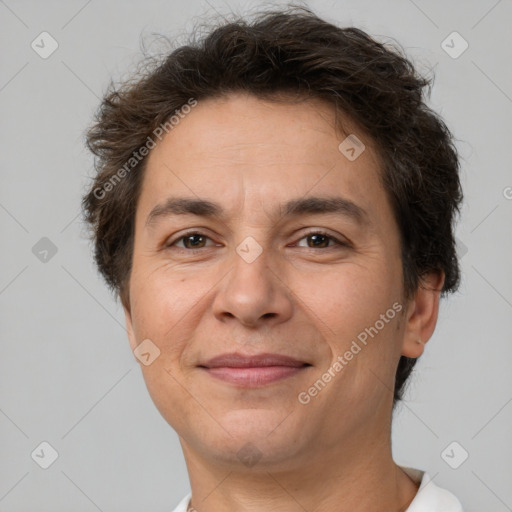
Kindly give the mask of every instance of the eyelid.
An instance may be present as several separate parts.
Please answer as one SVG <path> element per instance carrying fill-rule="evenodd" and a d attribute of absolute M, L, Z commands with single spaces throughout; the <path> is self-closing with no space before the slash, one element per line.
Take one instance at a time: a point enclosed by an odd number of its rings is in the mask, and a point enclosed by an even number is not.
<path fill-rule="evenodd" d="M 327 248 L 332 248 L 336 246 L 351 247 L 352 245 L 345 237 L 341 237 L 332 234 L 328 231 L 323 228 L 313 228 L 303 234 L 298 238 L 297 242 L 308 236 L 313 235 L 319 234 L 328 237 L 335 243 Z M 304 247 L 306 248 L 315 250 L 315 247 Z"/>
<path fill-rule="evenodd" d="M 340 237 L 332 234 L 324 228 L 311 228 L 300 236 L 294 244 L 296 245 L 298 242 L 307 237 L 313 235 L 322 235 L 327 237 L 335 243 L 325 248 L 305 247 L 304 248 L 313 250 L 335 248 L 336 246 L 341 247 L 352 247 L 352 243 L 344 237 Z M 163 247 L 168 248 L 174 246 L 178 242 L 182 241 L 186 237 L 192 235 L 199 235 L 213 241 L 212 237 L 207 234 L 205 228 L 191 228 L 176 238 L 171 242 L 165 242 Z M 190 249 L 186 248 L 178 247 L 179 250 L 190 252 L 204 250 L 208 247 L 194 248 Z M 220 245 L 214 242 L 216 246 Z M 213 246 L 211 245 L 207 247 Z"/>
<path fill-rule="evenodd" d="M 209 231 L 205 228 L 190 228 L 190 229 L 182 233 L 171 241 L 168 242 L 169 238 L 164 242 L 163 247 L 168 248 L 175 245 L 178 242 L 184 239 L 185 237 L 193 235 L 199 235 L 209 239 L 213 241 L 212 237 L 206 233 Z M 179 249 L 186 251 L 191 252 L 195 250 L 200 250 L 205 248 L 190 249 L 184 248 L 179 247 Z M 219 245 L 218 243 L 214 245 Z"/>

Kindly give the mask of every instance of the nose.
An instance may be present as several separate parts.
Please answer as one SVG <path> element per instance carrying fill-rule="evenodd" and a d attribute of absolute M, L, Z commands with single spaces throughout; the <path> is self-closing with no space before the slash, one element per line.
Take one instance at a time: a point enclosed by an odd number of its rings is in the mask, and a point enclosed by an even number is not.
<path fill-rule="evenodd" d="M 246 326 L 251 327 L 266 326 L 284 322 L 291 317 L 293 310 L 292 294 L 282 272 L 278 276 L 279 270 L 270 260 L 270 253 L 264 250 L 259 257 L 249 263 L 239 256 L 235 251 L 232 269 L 221 283 L 212 306 L 216 318 L 223 322 L 237 321 Z"/>

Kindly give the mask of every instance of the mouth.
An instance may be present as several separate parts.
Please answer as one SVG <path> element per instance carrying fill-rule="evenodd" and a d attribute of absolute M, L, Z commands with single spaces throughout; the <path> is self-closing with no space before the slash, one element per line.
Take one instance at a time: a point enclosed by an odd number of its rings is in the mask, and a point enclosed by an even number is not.
<path fill-rule="evenodd" d="M 240 387 L 257 387 L 262 386 L 294 376 L 311 366 L 311 364 L 284 355 L 276 354 L 263 354 L 250 356 L 246 356 L 236 353 L 224 354 L 213 358 L 198 366 L 200 368 L 213 378 L 227 382 Z"/>

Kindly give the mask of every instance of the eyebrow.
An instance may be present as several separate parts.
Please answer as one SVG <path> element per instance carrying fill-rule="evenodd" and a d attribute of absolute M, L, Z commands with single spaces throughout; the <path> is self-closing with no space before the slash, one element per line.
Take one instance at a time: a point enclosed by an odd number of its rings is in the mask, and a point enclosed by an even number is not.
<path fill-rule="evenodd" d="M 348 217 L 361 225 L 370 224 L 369 216 L 366 211 L 355 203 L 343 197 L 309 197 L 291 200 L 278 206 L 284 218 L 310 214 L 336 214 Z M 164 203 L 156 205 L 149 214 L 146 220 L 146 226 L 151 227 L 162 218 L 177 215 L 193 215 L 222 220 L 225 216 L 225 210 L 217 203 L 202 199 L 182 197 L 170 197 Z"/>

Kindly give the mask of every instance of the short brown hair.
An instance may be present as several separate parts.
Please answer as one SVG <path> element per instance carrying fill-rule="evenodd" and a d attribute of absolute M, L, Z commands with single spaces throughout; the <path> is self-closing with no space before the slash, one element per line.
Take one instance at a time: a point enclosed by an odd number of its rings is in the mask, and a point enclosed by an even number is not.
<path fill-rule="evenodd" d="M 264 99 L 289 98 L 313 98 L 326 101 L 333 108 L 357 123 L 375 143 L 383 166 L 381 178 L 400 230 L 404 296 L 409 298 L 421 283 L 422 276 L 432 271 L 444 272 L 443 294 L 457 290 L 460 278 L 453 229 L 462 198 L 458 157 L 450 131 L 440 117 L 425 104 L 425 97 L 429 94 L 432 81 L 420 75 L 398 46 L 380 43 L 358 28 L 340 28 L 319 18 L 307 8 L 291 6 L 282 10 L 261 12 L 252 22 L 239 18 L 214 28 L 206 35 L 174 50 L 155 66 L 117 87 L 111 84 L 98 110 L 94 124 L 87 134 L 87 145 L 95 156 L 96 176 L 82 203 L 85 219 L 92 230 L 97 266 L 112 290 L 119 295 L 124 305 L 129 305 L 128 289 L 132 260 L 135 214 L 146 158 L 142 159 L 120 177 L 120 171 L 157 128 L 164 123 L 193 97 L 196 101 L 242 91 Z M 402 356 L 398 364 L 394 394 L 395 402 L 401 398 L 403 387 L 417 359 Z"/>

